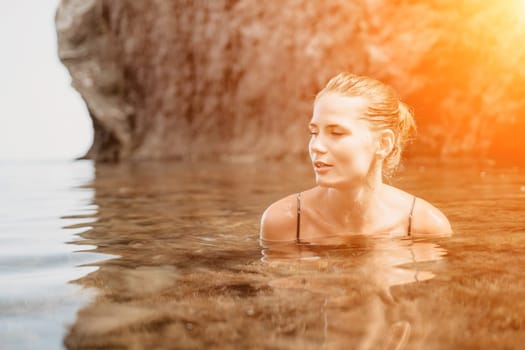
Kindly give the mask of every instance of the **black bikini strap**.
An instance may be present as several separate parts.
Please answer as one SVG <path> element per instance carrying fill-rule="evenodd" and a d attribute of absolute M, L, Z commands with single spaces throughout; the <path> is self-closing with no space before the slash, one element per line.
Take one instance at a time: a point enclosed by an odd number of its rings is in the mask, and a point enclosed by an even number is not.
<path fill-rule="evenodd" d="M 413 199 L 411 208 L 409 216 L 408 225 L 408 236 L 411 236 L 412 225 L 413 211 L 415 206 L 416 198 L 417 197 L 413 196 Z"/>
<path fill-rule="evenodd" d="M 300 203 L 301 193 L 298 193 L 297 196 L 297 218 L 296 235 L 296 239 L 298 243 L 300 239 L 300 222 L 301 208 Z"/>

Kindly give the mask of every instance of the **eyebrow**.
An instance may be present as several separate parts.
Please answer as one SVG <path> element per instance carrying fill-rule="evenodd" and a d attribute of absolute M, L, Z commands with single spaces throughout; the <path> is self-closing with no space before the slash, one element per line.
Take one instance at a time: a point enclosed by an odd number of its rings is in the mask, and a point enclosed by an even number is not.
<path fill-rule="evenodd" d="M 336 127 L 345 128 L 345 129 L 347 128 L 339 124 L 329 124 L 324 127 L 328 128 L 332 128 Z M 318 125 L 314 123 L 309 123 L 309 127 L 318 127 Z"/>

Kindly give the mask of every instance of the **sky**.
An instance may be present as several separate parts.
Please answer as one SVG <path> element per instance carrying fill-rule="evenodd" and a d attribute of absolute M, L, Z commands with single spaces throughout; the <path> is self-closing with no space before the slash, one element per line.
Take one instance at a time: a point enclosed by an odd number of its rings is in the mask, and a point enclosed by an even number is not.
<path fill-rule="evenodd" d="M 93 137 L 92 123 L 84 103 L 79 94 L 70 85 L 71 79 L 65 67 L 60 62 L 57 55 L 56 33 L 54 25 L 54 16 L 59 0 L 0 0 L 0 42 L 2 46 L 0 65 L 0 160 L 22 160 L 73 159 L 84 155 L 90 147 Z"/>

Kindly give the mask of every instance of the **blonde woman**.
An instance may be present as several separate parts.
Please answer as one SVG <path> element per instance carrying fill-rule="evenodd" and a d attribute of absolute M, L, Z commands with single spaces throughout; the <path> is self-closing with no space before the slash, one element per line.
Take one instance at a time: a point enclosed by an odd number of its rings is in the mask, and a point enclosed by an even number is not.
<path fill-rule="evenodd" d="M 387 184 L 383 180 L 391 175 L 399 163 L 403 147 L 415 128 L 412 112 L 398 97 L 393 89 L 379 81 L 366 77 L 343 73 L 331 79 L 315 98 L 312 117 L 309 124 L 310 133 L 309 152 L 314 169 L 317 186 L 299 193 L 288 196 L 270 205 L 262 215 L 260 236 L 263 241 L 306 241 L 310 239 L 342 235 L 363 234 L 385 234 L 405 236 L 436 234 L 451 234 L 452 230 L 447 218 L 440 210 L 423 199 Z"/>

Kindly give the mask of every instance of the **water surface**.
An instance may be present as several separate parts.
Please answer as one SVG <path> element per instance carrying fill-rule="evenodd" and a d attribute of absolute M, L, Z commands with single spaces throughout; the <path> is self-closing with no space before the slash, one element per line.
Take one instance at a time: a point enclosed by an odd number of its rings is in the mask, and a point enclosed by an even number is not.
<path fill-rule="evenodd" d="M 400 174 L 394 184 L 437 205 L 448 215 L 456 232 L 452 238 L 409 239 L 363 236 L 328 239 L 306 245 L 284 244 L 263 249 L 258 242 L 259 216 L 267 205 L 285 195 L 312 187 L 313 174 L 307 164 L 233 164 L 153 162 L 95 166 L 92 181 L 87 181 L 82 191 L 91 191 L 92 197 L 74 213 L 73 207 L 63 208 L 63 220 L 90 220 L 69 227 L 83 232 L 73 245 L 112 258 L 89 263 L 96 270 L 73 277 L 74 285 L 91 288 L 99 292 L 80 311 L 62 335 L 67 348 L 166 348 L 194 349 L 211 348 L 334 349 L 378 349 L 518 348 L 525 340 L 525 303 L 522 299 L 525 288 L 521 272 L 525 267 L 525 221 L 524 217 L 525 175 L 522 168 L 454 164 L 454 166 L 413 160 Z M 32 244 L 31 255 L 43 253 L 38 244 Z"/>
<path fill-rule="evenodd" d="M 88 246 L 83 247 L 69 243 L 79 239 L 78 234 L 90 229 L 89 223 L 95 220 L 96 207 L 93 203 L 94 191 L 92 187 L 82 187 L 93 180 L 94 170 L 92 162 L 55 162 L 1 161 L 0 166 L 0 338 L 2 348 L 11 349 L 62 348 L 62 339 L 69 323 L 74 321 L 77 310 L 89 301 L 94 293 L 69 282 L 97 269 L 97 266 L 83 266 L 88 263 L 105 259 L 102 255 L 80 250 L 96 248 Z M 75 219 L 65 219 L 63 215 L 75 215 Z M 64 228 L 75 224 L 78 228 Z"/>

